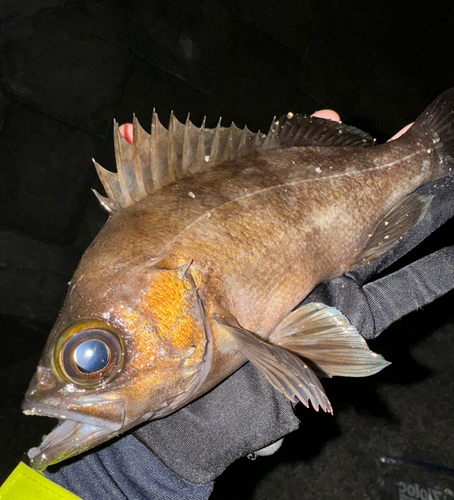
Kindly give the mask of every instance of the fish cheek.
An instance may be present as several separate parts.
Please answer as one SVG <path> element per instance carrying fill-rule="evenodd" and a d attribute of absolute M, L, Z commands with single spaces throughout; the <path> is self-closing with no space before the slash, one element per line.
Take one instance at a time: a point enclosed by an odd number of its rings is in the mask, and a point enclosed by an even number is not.
<path fill-rule="evenodd" d="M 190 274 L 177 269 L 173 270 L 166 270 L 154 268 L 142 286 L 140 294 L 132 303 L 118 302 L 114 314 L 116 327 L 122 331 L 126 350 L 126 359 L 122 372 L 114 382 L 117 397 L 125 401 L 126 421 L 137 423 L 150 414 L 162 416 L 188 402 L 197 391 L 208 372 L 211 364 L 211 352 L 205 331 L 205 323 L 202 305 L 197 292 L 197 288 Z"/>
<path fill-rule="evenodd" d="M 203 313 L 196 286 L 189 272 L 184 272 L 180 269 L 173 270 L 160 270 L 150 276 L 150 285 L 142 297 L 141 308 L 154 324 L 158 335 L 169 359 L 176 357 L 185 360 L 185 366 L 197 364 L 201 362 L 205 351 L 206 339 L 204 327 Z"/>

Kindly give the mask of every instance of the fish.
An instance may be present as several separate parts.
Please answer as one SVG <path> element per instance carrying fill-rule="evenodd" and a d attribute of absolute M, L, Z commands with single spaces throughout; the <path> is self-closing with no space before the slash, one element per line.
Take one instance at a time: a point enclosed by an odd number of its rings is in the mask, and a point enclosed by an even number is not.
<path fill-rule="evenodd" d="M 31 466 L 38 470 L 90 449 L 146 421 L 166 417 L 209 391 L 249 361 L 288 399 L 330 413 L 333 409 L 319 379 L 328 376 L 371 376 L 390 364 L 380 355 L 371 351 L 362 336 L 339 310 L 320 303 L 300 304 L 317 285 L 369 263 L 397 245 L 403 234 L 424 218 L 432 198 L 414 192 L 419 186 L 452 173 L 454 142 L 454 88 L 443 93 L 425 110 L 406 133 L 394 141 L 379 145 L 366 133 L 345 124 L 292 113 L 273 121 L 267 135 L 234 126 L 196 127 L 188 118 L 184 124 L 171 115 L 168 130 L 153 112 L 151 133 L 146 132 L 134 117 L 132 145 L 123 136 L 117 123 L 113 124 L 117 173 L 94 163 L 107 196 L 94 192 L 110 217 L 83 256 L 71 281 L 65 302 L 48 339 L 23 403 L 23 413 L 60 419 L 56 428 L 28 453 Z"/>

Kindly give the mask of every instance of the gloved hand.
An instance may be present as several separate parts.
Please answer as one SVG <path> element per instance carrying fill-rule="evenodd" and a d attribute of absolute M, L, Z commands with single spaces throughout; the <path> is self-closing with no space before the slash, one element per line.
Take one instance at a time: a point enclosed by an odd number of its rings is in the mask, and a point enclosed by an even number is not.
<path fill-rule="evenodd" d="M 233 461 L 278 440 L 298 427 L 291 403 L 248 363 L 231 377 L 208 394 L 166 418 L 148 423 L 115 443 L 72 464 L 62 466 L 57 474 L 49 474 L 50 478 L 77 493 L 87 500 L 100 498 L 100 491 L 104 491 L 104 497 L 115 499 L 142 500 L 154 498 L 208 498 L 212 488 L 212 482 Z M 382 278 L 380 274 L 454 215 L 454 178 L 446 178 L 424 186 L 417 191 L 435 196 L 424 220 L 411 229 L 394 248 L 372 263 L 317 287 L 304 302 L 321 302 L 335 307 L 347 316 L 365 338 L 374 338 L 394 321 L 408 313 L 430 302 L 454 288 L 454 247 L 448 247 L 420 259 Z M 156 454 L 175 474 L 168 470 L 150 451 Z M 93 483 L 96 483 L 96 493 L 92 497 Z M 377 274 L 377 279 L 370 281 Z"/>

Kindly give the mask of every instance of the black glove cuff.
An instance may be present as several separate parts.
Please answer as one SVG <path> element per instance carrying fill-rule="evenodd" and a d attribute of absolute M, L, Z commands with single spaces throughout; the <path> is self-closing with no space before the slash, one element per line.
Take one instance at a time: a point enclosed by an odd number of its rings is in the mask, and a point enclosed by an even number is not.
<path fill-rule="evenodd" d="M 373 336 L 377 336 L 392 323 L 407 314 L 435 300 L 454 288 L 454 247 L 447 247 L 425 257 L 383 278 L 364 285 L 364 292 L 372 312 L 375 324 L 375 332 Z"/>
<path fill-rule="evenodd" d="M 199 484 L 213 481 L 227 467 L 237 459 L 266 446 L 298 428 L 299 421 L 294 414 L 291 403 L 284 395 L 275 390 L 265 378 L 251 364 L 247 364 L 208 394 L 166 418 L 148 423 L 134 432 L 134 436 L 155 453 L 169 468 L 188 481 Z"/>
<path fill-rule="evenodd" d="M 423 258 L 389 275 L 362 286 L 356 282 L 355 277 L 346 275 L 320 285 L 308 296 L 304 302 L 321 302 L 335 307 L 341 311 L 366 339 L 371 339 L 376 337 L 396 320 L 442 296 L 454 288 L 454 247 L 446 247 Z"/>

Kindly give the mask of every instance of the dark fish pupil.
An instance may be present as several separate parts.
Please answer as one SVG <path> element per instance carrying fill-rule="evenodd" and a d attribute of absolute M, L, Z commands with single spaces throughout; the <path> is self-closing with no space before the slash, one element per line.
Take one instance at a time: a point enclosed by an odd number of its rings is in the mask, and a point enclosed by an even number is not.
<path fill-rule="evenodd" d="M 95 373 L 103 369 L 108 364 L 110 356 L 110 350 L 104 342 L 97 340 L 90 340 L 82 343 L 74 350 L 74 359 L 79 370 L 84 373 Z"/>

